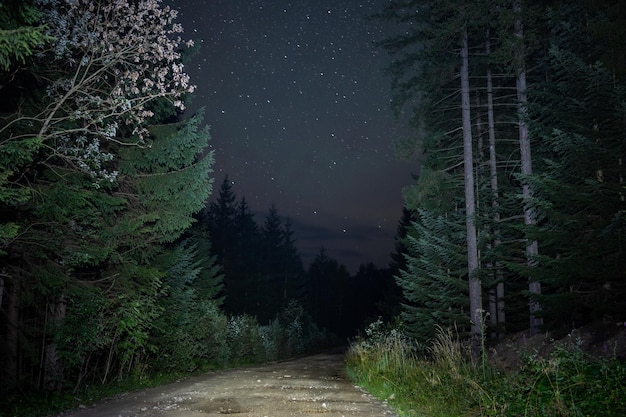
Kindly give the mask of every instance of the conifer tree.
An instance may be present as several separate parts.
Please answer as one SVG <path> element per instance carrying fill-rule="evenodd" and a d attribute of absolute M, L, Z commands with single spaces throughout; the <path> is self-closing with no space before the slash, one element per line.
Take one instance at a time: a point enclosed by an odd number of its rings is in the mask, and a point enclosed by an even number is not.
<path fill-rule="evenodd" d="M 467 322 L 467 313 L 469 306 L 469 298 L 466 277 L 466 258 L 464 249 L 466 237 L 461 219 L 449 220 L 450 215 L 438 214 L 426 209 L 420 209 L 407 236 L 406 242 L 408 250 L 407 265 L 396 278 L 403 291 L 404 299 L 402 317 L 410 334 L 424 344 L 436 334 L 437 325 L 446 328 Z M 462 331 L 467 326 L 460 326 Z"/>
<path fill-rule="evenodd" d="M 532 165 L 531 146 L 527 122 L 527 111 L 528 99 L 526 75 L 525 41 L 522 17 L 522 0 L 515 0 L 512 5 L 514 17 L 514 35 L 517 39 L 514 55 L 514 63 L 516 74 L 516 89 L 518 104 L 518 126 L 520 150 L 521 177 L 532 175 L 533 170 Z M 537 297 L 541 294 L 541 283 L 531 278 L 529 284 L 530 299 L 529 303 L 530 323 L 530 331 L 531 335 L 537 334 L 542 326 L 541 307 Z M 524 208 L 524 224 L 532 226 L 536 224 L 536 216 L 529 201 L 532 197 L 532 190 L 529 183 L 522 179 L 522 192 Z M 537 240 L 528 239 L 526 246 L 526 253 L 527 261 L 530 266 L 534 266 L 539 252 Z"/>
<path fill-rule="evenodd" d="M 261 274 L 262 253 L 261 248 L 261 233 L 246 199 L 242 197 L 236 208 L 234 228 L 236 235 L 235 242 L 237 261 L 228 271 L 229 295 L 227 302 L 228 311 L 240 313 L 251 313 L 248 307 L 253 305 L 257 292 L 256 286 Z"/>
<path fill-rule="evenodd" d="M 545 304 L 548 324 L 552 327 L 564 321 L 574 326 L 590 321 L 622 314 L 624 310 L 615 298 L 624 292 L 624 262 L 623 249 L 618 237 L 625 230 L 621 214 L 624 206 L 623 191 L 624 126 L 623 109 L 625 80 L 609 70 L 600 60 L 604 51 L 592 42 L 589 30 L 596 22 L 606 22 L 607 16 L 599 10 L 587 9 L 578 4 L 578 7 L 555 10 L 552 17 L 567 22 L 568 31 L 554 34 L 545 64 L 547 79 L 532 90 L 534 100 L 530 108 L 530 126 L 532 133 L 539 137 L 537 149 L 541 157 L 537 162 L 538 172 L 526 177 L 536 192 L 530 204 L 537 214 L 538 223 L 529 233 L 542 243 L 542 252 L 537 258 L 538 264 L 531 272 L 532 276 L 547 288 L 540 300 Z M 586 42 L 574 42 L 578 38 Z"/>
<path fill-rule="evenodd" d="M 285 235 L 283 227 L 283 222 L 274 204 L 270 206 L 261 230 L 262 240 L 262 273 L 260 282 L 257 283 L 258 289 L 257 312 L 260 322 L 266 322 L 279 312 L 282 305 L 283 295 L 286 289 L 284 279 L 283 257 L 284 255 L 283 250 L 285 242 Z"/>
<path fill-rule="evenodd" d="M 474 142 L 471 121 L 469 70 L 469 35 L 480 20 L 476 4 L 467 2 L 456 4 L 440 1 L 393 1 L 387 6 L 381 16 L 407 24 L 405 33 L 382 43 L 388 51 L 401 55 L 390 67 L 393 78 L 392 87 L 399 107 L 409 103 L 417 103 L 412 122 L 417 128 L 420 136 L 416 141 L 422 152 L 428 152 L 419 180 L 421 189 L 425 190 L 424 181 L 436 179 L 437 175 L 454 173 L 464 186 L 452 192 L 463 190 L 464 210 L 458 206 L 451 208 L 456 211 L 462 210 L 465 217 L 466 232 L 467 278 L 469 284 L 470 308 L 468 319 L 472 326 L 473 352 L 477 355 L 480 348 L 482 312 L 482 289 L 479 272 L 474 173 Z M 405 289 L 409 277 L 404 274 L 403 281 Z M 410 210 L 424 209 L 417 206 L 407 206 Z M 430 304 L 430 309 L 437 309 L 436 305 Z M 419 198 L 412 201 L 425 201 Z"/>
<path fill-rule="evenodd" d="M 308 307 L 314 320 L 320 327 L 325 328 L 338 335 L 343 335 L 346 330 L 344 323 L 346 315 L 344 309 L 346 305 L 346 290 L 348 286 L 350 276 L 345 266 L 330 257 L 326 254 L 326 250 L 322 248 L 309 267 L 306 278 L 308 283 L 309 290 Z"/>
<path fill-rule="evenodd" d="M 204 343 L 205 335 L 197 331 L 198 323 L 204 319 L 207 309 L 207 305 L 213 307 L 221 302 L 218 296 L 220 276 L 215 274 L 215 268 L 210 262 L 214 257 L 201 257 L 193 237 L 189 239 L 182 239 L 154 259 L 160 270 L 165 271 L 162 289 L 159 294 L 159 305 L 164 311 L 154 321 L 154 330 L 151 335 L 151 340 L 158 352 L 156 366 L 160 369 L 179 371 L 189 371 L 196 368 L 206 357 L 207 348 Z"/>
<path fill-rule="evenodd" d="M 304 270 L 301 257 L 296 246 L 296 242 L 293 236 L 294 232 L 292 228 L 290 220 L 286 219 L 284 223 L 283 232 L 282 260 L 283 264 L 283 286 L 282 303 L 286 307 L 291 300 L 297 301 L 302 305 L 304 302 Z"/>
<path fill-rule="evenodd" d="M 45 33 L 45 26 L 39 24 L 41 13 L 30 0 L 6 0 L 0 6 L 0 73 L 8 73 L 13 70 L 19 65 L 25 65 L 28 57 L 32 55 L 39 47 L 46 43 L 55 40 Z"/>
<path fill-rule="evenodd" d="M 8 279 L 9 299 L 2 302 L 8 311 L 2 348 L 12 360 L 1 368 L 3 381 L 37 381 L 33 388 L 55 389 L 68 381 L 80 385 L 87 377 L 96 382 L 124 376 L 135 365 L 140 366 L 150 349 L 150 333 L 155 319 L 163 312 L 158 299 L 166 272 L 150 264 L 169 242 L 175 241 L 189 226 L 211 189 L 210 174 L 212 154 L 202 157 L 209 135 L 200 127 L 200 116 L 169 126 L 148 126 L 159 122 L 152 111 L 156 100 L 168 100 L 170 116 L 183 107 L 182 95 L 192 90 L 180 61 L 178 34 L 181 28 L 173 23 L 176 14 L 153 0 L 139 3 L 108 3 L 96 11 L 88 1 L 60 1 L 40 9 L 43 22 L 63 23 L 48 26 L 46 34 L 56 37 L 55 47 L 30 56 L 27 65 L 34 77 L 25 82 L 17 76 L 7 85 L 17 87 L 19 106 L 8 107 L 0 125 L 0 141 L 2 212 L 12 212 L 13 238 L 2 242 L 5 255 L 2 276 Z M 20 340 L 15 332 L 27 323 L 33 324 Z M 134 30 L 124 38 L 118 37 L 129 24 Z M 31 369 L 42 369 L 39 378 L 30 375 Z M 116 29 L 104 23 L 115 19 Z M 95 26 L 99 37 L 88 31 Z"/>
<path fill-rule="evenodd" d="M 227 174 L 223 180 L 219 189 L 217 199 L 211 203 L 208 210 L 209 224 L 209 231 L 213 245 L 213 250 L 217 257 L 218 263 L 224 266 L 225 271 L 229 270 L 230 262 L 230 257 L 234 255 L 234 251 L 233 242 L 235 238 L 233 225 L 235 224 L 236 208 L 236 196 L 232 190 L 232 184 Z"/>

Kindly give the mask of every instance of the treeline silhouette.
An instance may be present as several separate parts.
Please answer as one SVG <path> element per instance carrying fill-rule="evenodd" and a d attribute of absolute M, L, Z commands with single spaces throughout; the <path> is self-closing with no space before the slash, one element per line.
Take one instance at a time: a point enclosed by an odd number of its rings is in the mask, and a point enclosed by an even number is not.
<path fill-rule="evenodd" d="M 222 268 L 224 287 L 224 310 L 229 314 L 250 314 L 262 324 L 269 323 L 292 299 L 299 302 L 317 325 L 328 330 L 340 338 L 353 336 L 363 324 L 374 320 L 380 316 L 391 317 L 398 303 L 398 292 L 391 267 L 378 267 L 371 263 L 362 265 L 353 277 L 346 267 L 335 259 L 322 247 L 308 268 L 304 266 L 296 245 L 296 239 L 289 219 L 281 216 L 277 207 L 271 204 L 262 224 L 257 223 L 254 214 L 245 197 L 238 199 L 233 189 L 233 184 L 226 175 L 214 200 L 198 216 L 199 223 L 204 226 L 211 243 L 211 253 Z"/>

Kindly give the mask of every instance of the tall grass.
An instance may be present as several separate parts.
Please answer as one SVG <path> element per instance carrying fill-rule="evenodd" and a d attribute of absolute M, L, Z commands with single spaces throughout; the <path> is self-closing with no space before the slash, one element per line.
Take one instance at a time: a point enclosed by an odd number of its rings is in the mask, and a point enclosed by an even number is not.
<path fill-rule="evenodd" d="M 528 416 L 622 417 L 626 415 L 626 364 L 614 359 L 602 360 L 589 357 L 576 346 L 561 347 L 545 358 L 528 355 L 524 365 L 518 371 L 505 373 L 486 363 L 476 364 L 470 358 L 468 347 L 451 330 L 439 329 L 432 343 L 426 349 L 421 349 L 398 329 L 385 328 L 379 321 L 366 329 L 366 336 L 352 343 L 347 356 L 348 374 L 360 385 L 382 400 L 388 401 L 400 415 L 432 417 L 473 416 L 507 417 Z"/>

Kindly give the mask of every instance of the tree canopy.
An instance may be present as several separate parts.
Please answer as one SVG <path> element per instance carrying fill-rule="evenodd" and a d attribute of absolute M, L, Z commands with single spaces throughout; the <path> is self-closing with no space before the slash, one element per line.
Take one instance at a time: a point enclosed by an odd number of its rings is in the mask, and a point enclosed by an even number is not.
<path fill-rule="evenodd" d="M 405 208 L 412 216 L 402 241 L 404 258 L 395 277 L 405 296 L 402 315 L 408 331 L 424 343 L 433 336 L 435 326 L 469 328 L 480 324 L 494 334 L 531 327 L 532 331 L 562 327 L 571 328 L 593 320 L 622 320 L 626 311 L 614 296 L 625 294 L 624 249 L 617 238 L 624 233 L 624 96 L 624 72 L 616 57 L 624 55 L 623 30 L 618 28 L 626 10 L 615 2 L 546 2 L 539 4 L 525 1 L 455 2 L 399 0 L 388 2 L 376 17 L 396 24 L 398 32 L 379 43 L 394 59 L 388 70 L 392 78 L 392 91 L 397 111 L 410 109 L 415 133 L 413 140 L 400 143 L 406 154 L 419 154 L 421 167 L 416 184 L 404 190 Z M 476 270 L 462 260 L 470 251 L 470 229 L 463 231 L 463 222 L 468 220 L 476 227 L 479 258 Z M 481 282 L 480 320 L 475 316 L 468 292 L 474 279 Z M 476 211 L 472 214 L 467 185 L 468 173 L 475 178 Z M 468 68 L 458 58 L 464 47 L 459 34 L 466 29 L 468 38 Z M 463 161 L 466 134 L 471 133 L 472 159 Z M 462 101 L 464 71 L 468 70 L 468 101 Z M 464 109 L 472 113 L 470 118 L 462 118 Z"/>

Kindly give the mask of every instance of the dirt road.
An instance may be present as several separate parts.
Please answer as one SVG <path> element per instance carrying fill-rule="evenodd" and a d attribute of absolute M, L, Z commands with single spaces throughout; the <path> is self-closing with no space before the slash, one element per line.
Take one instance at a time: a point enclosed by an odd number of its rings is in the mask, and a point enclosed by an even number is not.
<path fill-rule="evenodd" d="M 62 414 L 63 417 L 204 417 L 228 414 L 255 417 L 309 416 L 323 414 L 327 416 L 395 416 L 393 411 L 353 385 L 344 374 L 343 354 L 332 353 L 317 355 L 291 361 L 275 363 L 256 367 L 214 372 L 155 388 L 129 393 L 117 398 L 72 412 Z"/>

